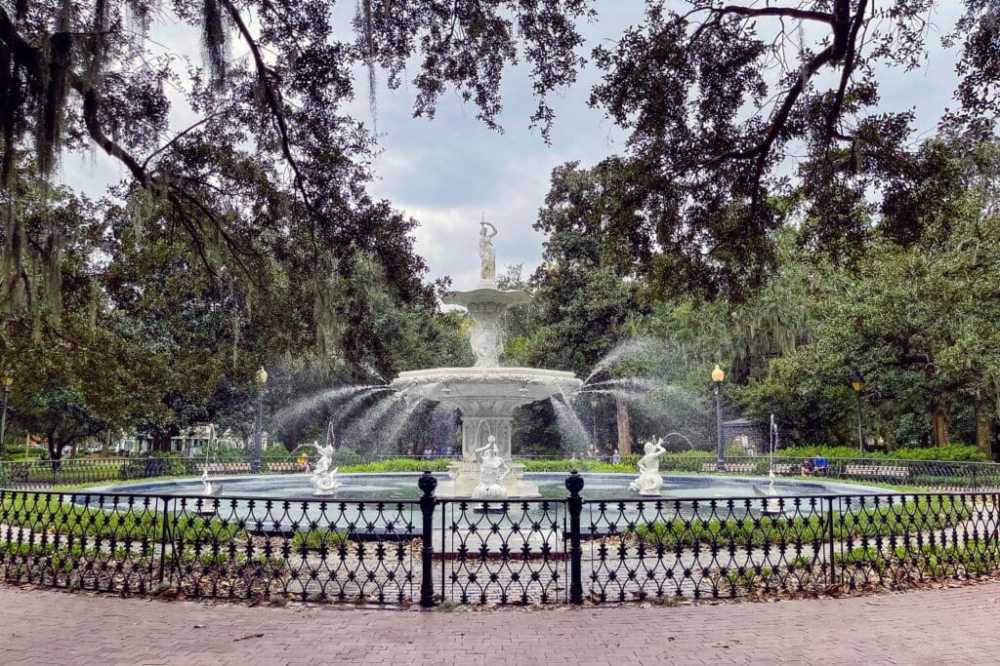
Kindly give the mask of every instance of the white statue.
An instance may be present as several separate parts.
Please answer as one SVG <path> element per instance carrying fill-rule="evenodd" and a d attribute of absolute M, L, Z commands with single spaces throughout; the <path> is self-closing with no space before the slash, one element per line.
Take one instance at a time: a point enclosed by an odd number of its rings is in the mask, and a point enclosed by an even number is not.
<path fill-rule="evenodd" d="M 777 496 L 777 492 L 775 486 L 775 475 L 772 467 L 768 472 L 769 482 L 766 490 L 762 490 L 755 485 L 753 488 L 756 494 L 763 498 L 761 502 L 761 509 L 763 514 L 770 515 L 781 513 L 780 505 Z"/>
<path fill-rule="evenodd" d="M 215 496 L 222 492 L 222 483 L 215 483 L 210 480 L 207 463 L 203 468 L 203 473 L 201 477 L 201 482 L 203 486 L 203 495 L 208 496 Z"/>
<path fill-rule="evenodd" d="M 501 484 L 511 470 L 506 461 L 500 456 L 495 435 L 490 435 L 487 440 L 487 444 L 475 450 L 480 459 L 480 478 L 479 483 L 474 489 L 472 495 L 474 499 L 493 500 L 507 498 L 507 489 Z"/>
<path fill-rule="evenodd" d="M 662 438 L 657 439 L 646 442 L 644 446 L 644 454 L 638 463 L 639 476 L 629 485 L 629 489 L 642 495 L 659 495 L 664 482 L 659 470 L 659 460 L 666 452 Z"/>
<path fill-rule="evenodd" d="M 312 472 L 310 481 L 314 488 L 314 495 L 328 495 L 340 488 L 342 484 L 337 477 L 338 468 L 332 467 L 335 444 L 332 442 L 320 447 L 316 441 L 311 445 L 319 453 L 319 458 Z"/>
<path fill-rule="evenodd" d="M 496 269 L 495 250 L 493 238 L 497 235 L 497 230 L 494 225 L 484 220 L 481 223 L 481 228 L 479 242 L 479 250 L 481 262 L 480 280 L 487 282 L 494 282 L 496 277 Z"/>

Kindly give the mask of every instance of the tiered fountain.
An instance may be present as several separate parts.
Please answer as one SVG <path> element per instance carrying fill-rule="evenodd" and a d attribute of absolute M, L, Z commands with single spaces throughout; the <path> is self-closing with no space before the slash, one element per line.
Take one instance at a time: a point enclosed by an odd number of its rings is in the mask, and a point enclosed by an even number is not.
<path fill-rule="evenodd" d="M 503 350 L 502 317 L 508 307 L 529 302 L 532 296 L 522 290 L 501 290 L 497 288 L 494 238 L 497 232 L 493 224 L 482 222 L 479 244 L 481 264 L 479 285 L 474 290 L 450 292 L 445 298 L 445 303 L 465 306 L 472 318 L 471 346 L 475 359 L 474 367 L 428 369 L 401 373 L 390 386 L 400 392 L 455 406 L 462 414 L 462 459 L 449 466 L 449 480 L 438 486 L 438 495 L 496 499 L 507 497 L 535 497 L 539 495 L 538 485 L 523 479 L 523 465 L 511 463 L 512 422 L 515 409 L 527 404 L 578 391 L 583 383 L 571 373 L 544 369 L 517 367 L 499 367 L 499 359 Z"/>

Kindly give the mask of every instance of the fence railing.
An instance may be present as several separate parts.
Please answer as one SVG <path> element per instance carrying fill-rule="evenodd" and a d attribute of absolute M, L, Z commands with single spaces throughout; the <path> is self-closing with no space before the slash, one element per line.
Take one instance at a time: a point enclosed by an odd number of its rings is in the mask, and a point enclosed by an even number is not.
<path fill-rule="evenodd" d="M 417 480 L 422 494 L 418 500 L 299 499 L 15 490 L 0 490 L 0 578 L 13 583 L 137 595 L 172 592 L 199 599 L 289 599 L 325 603 L 367 603 L 387 605 L 596 603 L 795 594 L 831 590 L 895 588 L 933 580 L 973 578 L 996 573 L 1000 565 L 1000 495 L 980 492 L 899 493 L 738 498 L 639 498 L 588 500 L 582 475 L 567 476 L 565 497 L 485 502 L 435 497 L 436 479 L 428 472 Z"/>
<path fill-rule="evenodd" d="M 990 462 L 913 460 L 874 458 L 828 458 L 817 462 L 818 458 L 757 456 L 753 457 L 726 457 L 721 470 L 715 460 L 679 457 L 665 458 L 667 471 L 743 475 L 766 475 L 771 469 L 780 476 L 810 476 L 864 482 L 883 483 L 939 489 L 1000 489 L 1000 464 Z"/>
<path fill-rule="evenodd" d="M 206 461 L 202 459 L 179 457 L 138 457 L 134 458 L 115 458 L 14 461 L 0 461 L 0 487 L 15 488 L 46 488 L 54 486 L 67 486 L 177 476 L 197 476 L 206 468 L 213 474 L 250 474 L 252 470 L 250 461 Z M 263 461 L 260 473 L 289 473 L 305 471 L 305 466 L 295 461 Z"/>
<path fill-rule="evenodd" d="M 661 461 L 661 469 L 666 473 L 703 473 L 737 475 L 765 475 L 772 469 L 780 476 L 811 476 L 861 482 L 892 484 L 940 490 L 1000 490 L 1000 464 L 991 462 L 929 461 L 862 458 L 830 458 L 824 466 L 807 469 L 806 462 L 815 459 L 796 457 L 726 457 L 721 470 L 714 458 L 667 454 Z M 212 475 L 252 473 L 249 461 L 208 461 L 194 458 L 166 457 L 156 458 L 69 459 L 56 462 L 45 460 L 0 462 L 0 488 L 45 488 L 174 476 L 197 476 L 207 467 Z M 261 473 L 291 473 L 304 471 L 305 467 L 296 461 L 264 461 Z M 599 460 L 581 459 L 566 464 L 585 470 Z"/>

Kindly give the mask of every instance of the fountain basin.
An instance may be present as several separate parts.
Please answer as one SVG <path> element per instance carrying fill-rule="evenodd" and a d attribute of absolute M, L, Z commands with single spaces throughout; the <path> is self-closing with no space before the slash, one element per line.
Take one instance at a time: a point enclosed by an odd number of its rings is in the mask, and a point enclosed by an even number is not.
<path fill-rule="evenodd" d="M 511 417 L 517 407 L 544 400 L 556 395 L 573 393 L 582 386 L 582 382 L 572 372 L 520 367 L 459 367 L 455 368 L 440 368 L 403 372 L 389 385 L 405 395 L 411 395 L 452 405 L 461 410 L 463 416 L 480 417 Z"/>
<path fill-rule="evenodd" d="M 509 462 L 511 458 L 512 425 L 514 410 L 518 407 L 579 390 L 583 383 L 570 372 L 520 367 L 460 367 L 456 368 L 438 368 L 401 373 L 390 385 L 404 396 L 410 395 L 454 406 L 462 413 L 462 460 L 449 466 L 449 478 L 439 486 L 438 493 L 446 497 L 471 496 L 480 481 L 479 451 L 491 442 L 496 444 L 498 455 Z M 524 479 L 522 465 L 510 464 L 510 471 L 501 484 L 509 497 L 539 497 L 538 485 Z"/>

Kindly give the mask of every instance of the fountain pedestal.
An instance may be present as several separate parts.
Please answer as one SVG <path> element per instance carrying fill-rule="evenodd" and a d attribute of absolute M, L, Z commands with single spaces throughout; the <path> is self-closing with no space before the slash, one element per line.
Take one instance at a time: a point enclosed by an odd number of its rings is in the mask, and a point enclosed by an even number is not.
<path fill-rule="evenodd" d="M 390 386 L 400 392 L 451 405 L 460 410 L 463 419 L 462 438 L 462 460 L 449 466 L 449 480 L 438 485 L 437 494 L 446 497 L 473 497 L 481 481 L 499 493 L 503 491 L 507 497 L 538 497 L 538 486 L 523 479 L 524 465 L 510 463 L 513 413 L 517 407 L 578 390 L 583 383 L 571 373 L 531 368 L 497 367 L 503 350 L 502 317 L 508 307 L 531 301 L 530 295 L 522 290 L 502 290 L 497 288 L 494 242 L 496 227 L 484 220 L 481 224 L 479 247 L 481 263 L 478 289 L 451 292 L 444 297 L 444 303 L 465 306 L 473 320 L 470 341 L 476 364 L 470 368 L 440 368 L 401 373 Z M 488 450 L 491 464 L 502 460 L 507 464 L 484 468 L 479 461 Z M 484 479 L 499 467 L 502 478 Z"/>
<path fill-rule="evenodd" d="M 437 494 L 443 497 L 471 497 L 480 480 L 480 469 L 476 451 L 486 445 L 490 436 L 494 437 L 499 454 L 512 469 L 502 483 L 509 497 L 539 497 L 537 485 L 523 479 L 524 466 L 511 461 L 511 443 L 514 411 L 521 406 L 563 394 L 571 394 L 579 389 L 581 381 L 569 372 L 517 367 L 467 367 L 463 368 L 441 368 L 401 373 L 391 386 L 397 390 L 454 406 L 462 415 L 462 459 L 449 466 L 449 480 L 438 485 Z"/>

